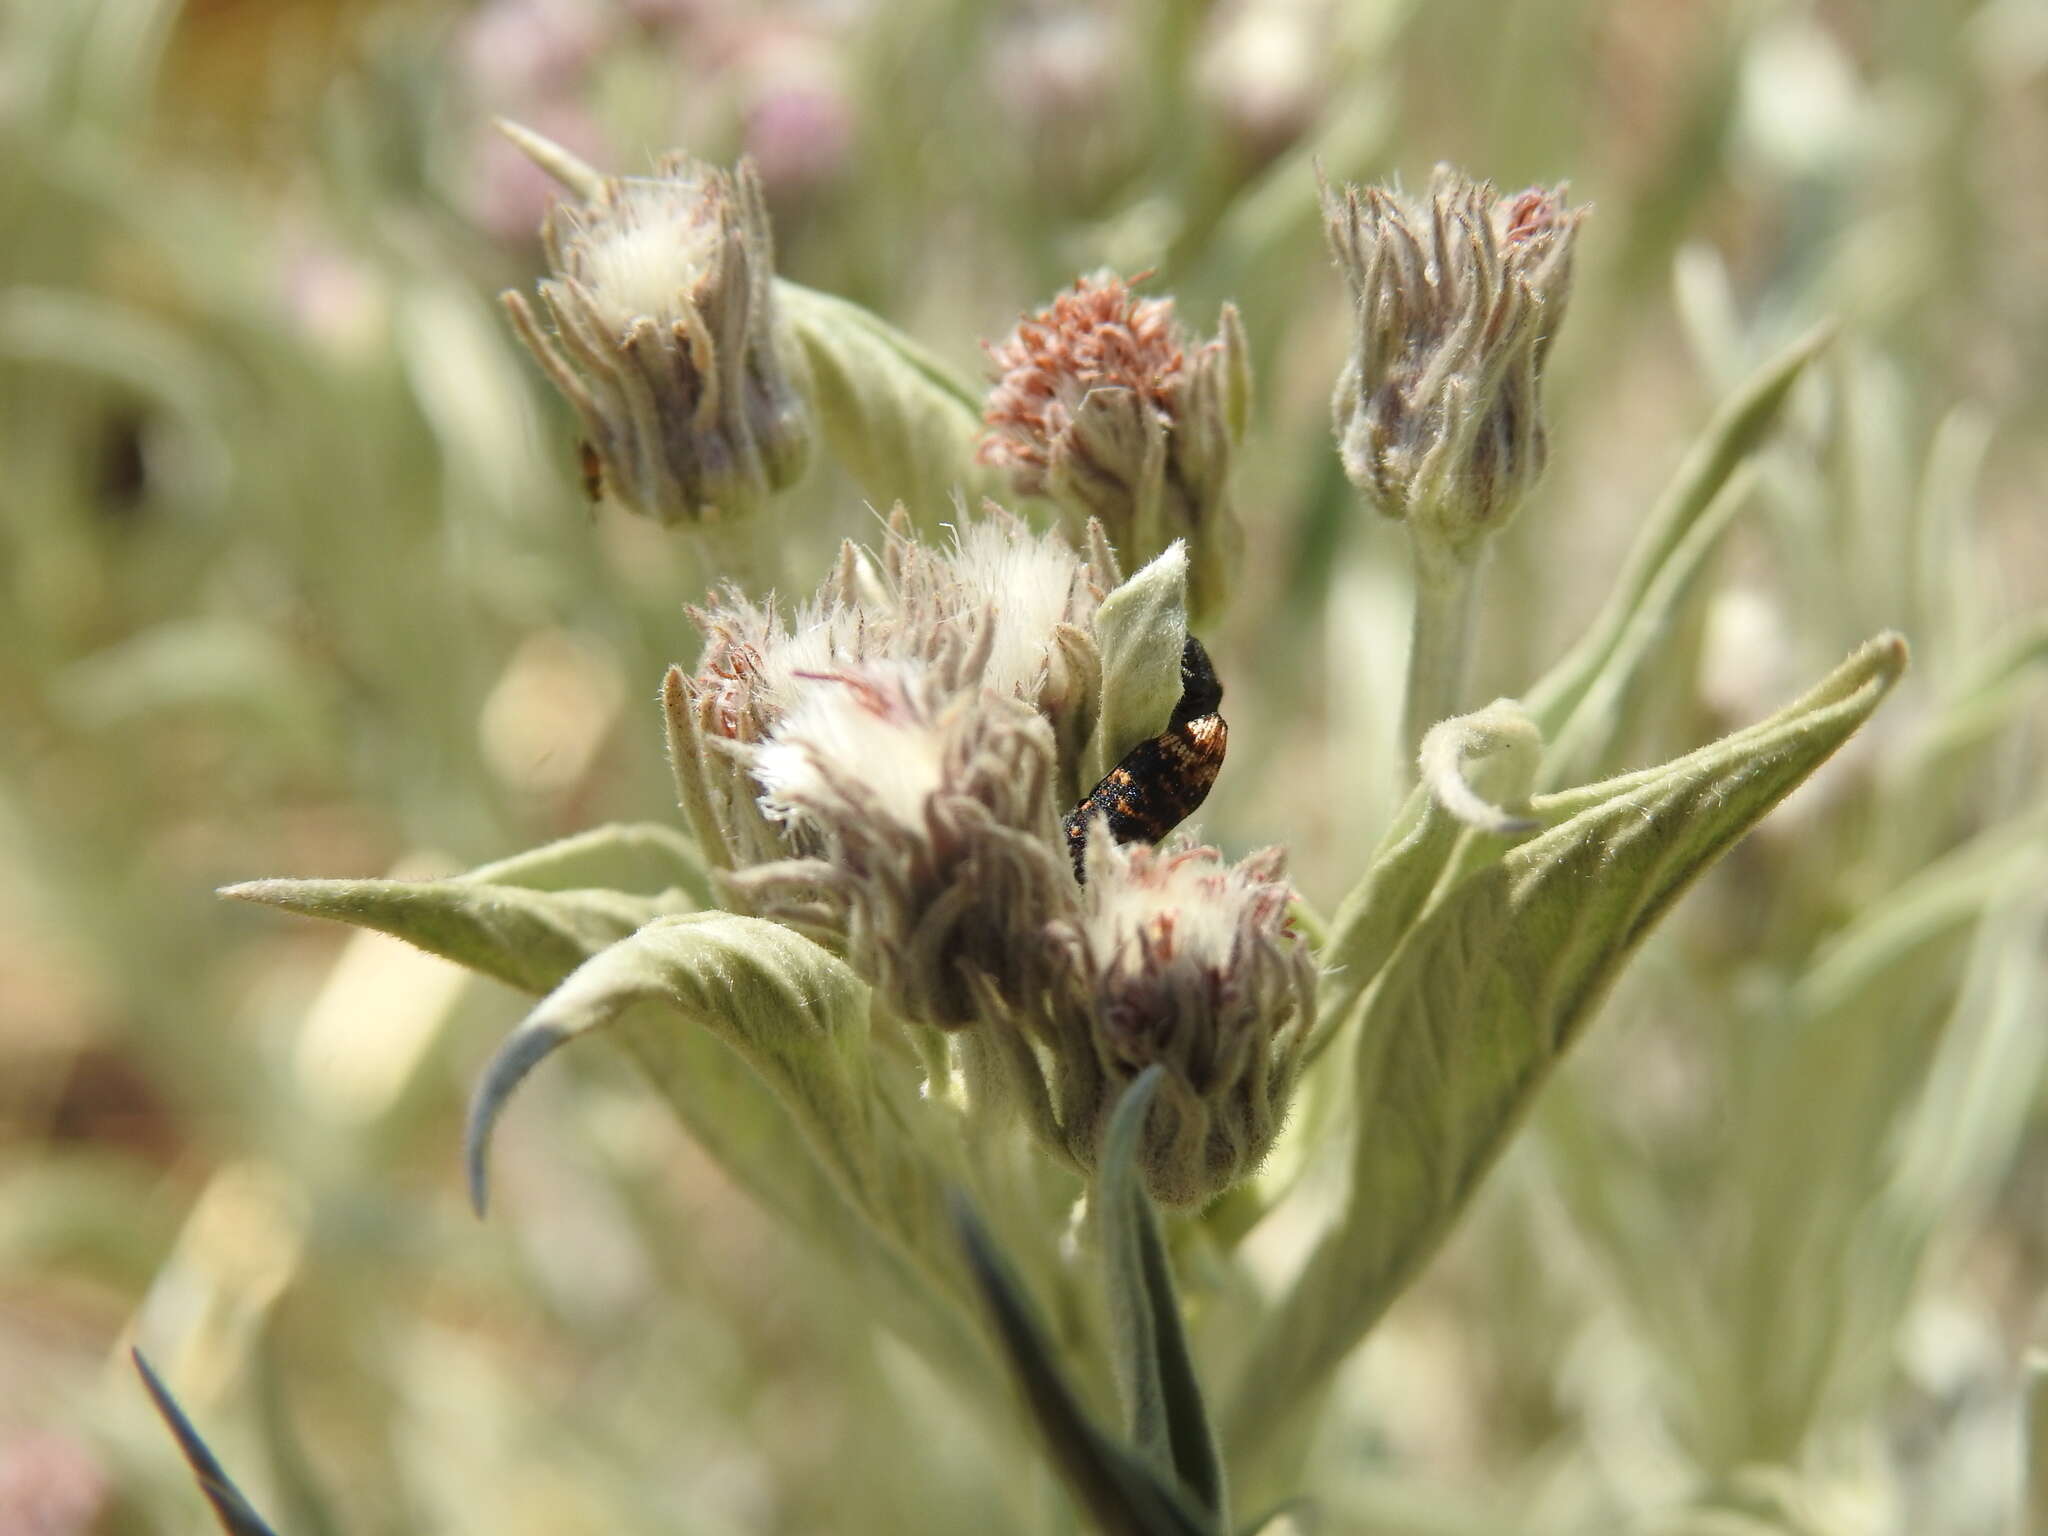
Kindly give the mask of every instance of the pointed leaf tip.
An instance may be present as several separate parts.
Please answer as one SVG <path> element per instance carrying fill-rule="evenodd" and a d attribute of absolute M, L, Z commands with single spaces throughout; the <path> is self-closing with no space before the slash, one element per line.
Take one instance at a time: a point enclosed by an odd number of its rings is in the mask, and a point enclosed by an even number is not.
<path fill-rule="evenodd" d="M 569 150 L 540 134 L 504 117 L 495 117 L 493 127 L 544 172 L 586 201 L 596 201 L 602 192 L 606 177 Z"/>
<path fill-rule="evenodd" d="M 276 887 L 290 887 L 294 882 L 283 879 L 258 879 L 231 884 L 217 888 L 215 893 L 219 898 L 269 905 L 286 905 L 287 895 Z"/>
<path fill-rule="evenodd" d="M 156 1409 L 166 1424 L 223 1530 L 230 1536 L 275 1536 L 275 1532 L 247 1501 L 141 1351 L 131 1347 L 130 1356 Z"/>
<path fill-rule="evenodd" d="M 484 1069 L 473 1095 L 464 1131 L 464 1159 L 472 1208 L 479 1219 L 486 1217 L 488 1202 L 488 1151 L 490 1138 L 502 1108 L 525 1077 L 546 1057 L 571 1037 L 571 1031 L 543 1020 L 517 1030 L 503 1042 Z"/>
<path fill-rule="evenodd" d="M 265 879 L 226 887 L 223 896 L 381 932 L 525 991 L 545 994 L 595 954 L 688 899 L 678 890 L 645 897 L 608 889 L 542 890 L 459 877 L 447 880 L 348 879 Z M 549 849 L 486 868 L 546 865 Z"/>

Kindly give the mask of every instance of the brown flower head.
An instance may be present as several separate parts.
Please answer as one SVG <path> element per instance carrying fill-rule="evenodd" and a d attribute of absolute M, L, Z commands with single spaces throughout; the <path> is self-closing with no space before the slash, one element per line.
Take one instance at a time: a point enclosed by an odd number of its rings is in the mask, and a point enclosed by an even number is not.
<path fill-rule="evenodd" d="M 1038 985 L 1037 932 L 1071 901 L 1074 884 L 1058 817 L 1075 796 L 1100 688 L 1101 659 L 1089 627 L 1109 578 L 1054 535 L 1041 538 L 1000 514 L 964 524 L 948 550 L 920 544 L 899 515 L 877 559 L 849 548 L 820 593 L 787 624 L 773 608 L 730 591 L 714 607 L 692 613 L 707 642 L 696 674 L 672 673 L 667 691 L 671 744 L 684 804 L 739 903 L 802 928 L 841 951 L 903 1017 L 951 1028 L 985 1015 L 990 998 L 1022 999 Z"/>
<path fill-rule="evenodd" d="M 979 459 L 1007 472 L 1019 494 L 1051 497 L 1076 529 L 1091 518 L 1100 520 L 1118 551 L 1140 562 L 1159 554 L 1175 537 L 1187 540 L 1191 559 L 1191 609 L 1200 617 L 1218 606 L 1239 535 L 1226 495 L 1230 455 L 1244 433 L 1249 383 L 1242 328 L 1234 308 L 1224 306 L 1217 339 L 1193 345 L 1175 317 L 1171 298 L 1140 299 L 1123 280 L 1107 272 L 1080 279 L 1038 315 L 1024 317 L 1006 341 L 988 348 L 995 380 L 987 400 Z"/>

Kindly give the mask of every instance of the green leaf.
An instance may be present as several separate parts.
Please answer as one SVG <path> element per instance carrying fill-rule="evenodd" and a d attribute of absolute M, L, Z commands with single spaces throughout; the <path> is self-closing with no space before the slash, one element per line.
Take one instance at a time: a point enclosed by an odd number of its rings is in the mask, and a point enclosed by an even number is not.
<path fill-rule="evenodd" d="M 1187 636 L 1187 558 L 1184 546 L 1178 541 L 1106 596 L 1096 616 L 1096 633 L 1103 665 L 1102 704 L 1087 760 L 1092 785 L 1137 744 L 1163 732 L 1182 693 L 1181 662 Z"/>
<path fill-rule="evenodd" d="M 901 500 L 924 526 L 932 527 L 954 506 L 956 496 L 995 488 L 973 459 L 982 428 L 980 396 L 920 345 L 859 305 L 778 278 L 775 302 L 804 353 L 813 388 L 813 403 L 833 454 L 879 508 Z"/>
<path fill-rule="evenodd" d="M 1143 1128 L 1165 1068 L 1155 1063 L 1130 1084 L 1112 1115 L 1096 1175 L 1096 1197 L 1110 1315 L 1132 1444 L 1158 1467 L 1172 1475 L 1189 1499 L 1220 1527 L 1228 1527 L 1224 1471 L 1184 1328 L 1178 1296 L 1156 1213 L 1137 1172 L 1136 1161 Z"/>
<path fill-rule="evenodd" d="M 1623 962 L 1682 891 L 1860 727 L 1897 678 L 1907 659 L 1903 640 L 1887 634 L 1867 644 L 1809 694 L 1771 720 L 1655 770 L 1532 805 L 1539 816 L 1577 805 L 1575 814 L 1469 875 L 1435 902 L 1401 942 L 1365 1001 L 1354 1064 L 1359 1119 L 1347 1208 L 1255 1339 L 1229 1422 L 1230 1441 L 1249 1450 L 1267 1441 L 1373 1324 L 1437 1245 L 1525 1113 L 1548 1072 L 1585 1026 Z"/>
<path fill-rule="evenodd" d="M 1364 876 L 1345 899 L 1318 954 L 1322 976 L 1318 994 L 1318 1025 L 1308 1053 L 1311 1063 L 1341 1035 L 1369 985 L 1426 906 L 1433 892 L 1506 849 L 1505 839 L 1520 837 L 1542 825 L 1535 816 L 1510 813 L 1506 806 L 1523 807 L 1539 769 L 1542 744 L 1527 716 L 1511 701 L 1500 700 L 1479 711 L 1439 723 L 1425 735 L 1418 764 L 1423 782 L 1412 794 Z M 1475 770 L 1484 775 L 1483 784 L 1474 784 Z"/>
<path fill-rule="evenodd" d="M 460 877 L 448 880 L 259 880 L 222 888 L 221 895 L 381 931 L 532 994 L 547 993 L 584 962 L 654 919 L 689 905 L 680 890 L 657 897 L 634 896 L 608 890 L 541 891 Z"/>
<path fill-rule="evenodd" d="M 509 1096 L 539 1062 L 570 1041 L 602 1032 L 627 1053 L 691 1134 L 741 1187 L 829 1257 L 835 1273 L 862 1290 L 875 1312 L 967 1391 L 986 1394 L 992 1362 L 972 1326 L 966 1281 L 944 1213 L 939 1168 L 911 1132 L 929 1123 L 890 1098 L 868 1059 L 869 992 L 844 963 L 783 925 L 725 912 L 659 916 L 576 968 L 502 1045 L 473 1090 L 464 1154 L 474 1202 L 481 1214 L 487 1197 L 486 1158 L 490 1138 Z"/>
<path fill-rule="evenodd" d="M 827 1239 L 867 1260 L 883 1253 L 898 1289 L 930 1308 L 955 1308 L 938 1329 L 964 1324 L 964 1285 L 942 1207 L 939 1173 L 873 1080 L 868 1054 L 869 990 L 840 959 L 781 924 L 726 912 L 660 917 L 588 961 L 551 993 L 501 1046 L 474 1090 L 464 1145 L 472 1197 L 481 1214 L 487 1198 L 486 1157 L 489 1140 L 507 1099 L 534 1066 L 566 1042 L 611 1031 L 715 1152 L 730 1144 L 741 1107 L 740 1134 L 760 1134 L 759 1094 L 740 1107 L 689 1090 L 688 1072 L 703 1069 L 705 1040 L 714 1040 L 744 1063 L 789 1130 L 778 1148 L 753 1142 L 753 1181 L 795 1189 L 778 1200 L 807 1216 L 819 1215 L 819 1174 L 865 1231 L 828 1218 Z"/>
<path fill-rule="evenodd" d="M 712 903 L 708 878 L 696 849 L 681 833 L 658 824 L 612 824 L 554 842 L 445 880 L 257 880 L 223 888 L 220 895 L 382 931 L 530 993 L 545 994 L 593 955 L 654 919 Z"/>
<path fill-rule="evenodd" d="M 702 857 L 693 842 L 679 830 L 661 823 L 612 823 L 479 867 L 460 878 L 467 881 L 549 891 L 600 888 L 651 895 L 672 890 L 685 891 L 696 906 L 716 905 Z"/>
<path fill-rule="evenodd" d="M 1320 973 L 1316 1033 L 1308 1048 L 1310 1064 L 1337 1038 L 1362 996 L 1424 906 L 1465 828 L 1423 787 L 1413 790 L 1366 872 L 1338 906 L 1318 955 Z"/>
<path fill-rule="evenodd" d="M 1640 613 L 1649 602 L 1668 563 L 1700 560 L 1712 543 L 1687 538 L 1722 493 L 1738 467 L 1761 446 L 1775 426 L 1794 383 L 1832 336 L 1831 326 L 1811 332 L 1764 365 L 1737 394 L 1722 405 L 1680 465 L 1673 480 L 1649 514 L 1606 603 L 1584 637 L 1525 696 L 1527 708 L 1546 739 L 1553 739 L 1611 666 Z M 1660 590 L 1666 594 L 1684 583 L 1665 580 Z"/>
<path fill-rule="evenodd" d="M 736 1050 L 803 1127 L 821 1158 L 857 1196 L 866 1193 L 872 1170 L 862 1052 L 868 1033 L 868 990 L 842 961 L 782 925 L 725 912 L 659 918 L 591 958 L 564 980 L 500 1047 L 474 1091 L 465 1143 L 472 1195 L 480 1213 L 486 1204 L 485 1158 L 491 1133 L 506 1100 L 534 1066 L 562 1044 L 615 1024 L 637 1003 L 663 1003 Z"/>
<path fill-rule="evenodd" d="M 1140 1456 L 1117 1442 L 1095 1424 L 1054 1362 L 1053 1348 L 1022 1289 L 984 1227 L 963 1199 L 952 1207 L 955 1230 L 1005 1358 L 1056 1469 L 1079 1504 L 1107 1536 L 1213 1536 L 1223 1528 L 1207 1522 Z"/>
<path fill-rule="evenodd" d="M 1587 771 L 1597 771 L 1630 719 L 1630 704 L 1656 692 L 1657 682 L 1653 666 L 1681 626 L 1681 617 L 1701 588 L 1712 557 L 1740 511 L 1748 504 L 1755 477 L 1746 466 L 1737 470 L 1685 532 L 1656 571 L 1581 697 L 1555 730 L 1543 760 L 1542 783 L 1553 787 Z"/>
<path fill-rule="evenodd" d="M 156 1408 L 172 1432 L 185 1459 L 224 1531 L 231 1536 L 276 1536 L 273 1531 L 242 1494 L 140 1351 L 131 1349 L 131 1357 Z"/>

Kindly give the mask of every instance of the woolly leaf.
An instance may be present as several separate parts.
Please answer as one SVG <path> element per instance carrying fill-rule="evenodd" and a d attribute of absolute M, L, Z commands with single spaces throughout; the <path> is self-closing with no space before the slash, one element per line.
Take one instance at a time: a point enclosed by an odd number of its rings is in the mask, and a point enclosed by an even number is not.
<path fill-rule="evenodd" d="M 1629 645 L 1630 637 L 1657 623 L 1644 613 L 1675 601 L 1689 583 L 1681 573 L 1687 565 L 1696 566 L 1713 545 L 1732 503 L 1723 501 L 1719 520 L 1707 516 L 1741 465 L 1760 448 L 1774 428 L 1794 384 L 1832 336 L 1831 328 L 1821 328 L 1800 339 L 1766 364 L 1718 410 L 1681 463 L 1673 479 L 1647 517 L 1604 607 L 1584 636 L 1526 695 L 1527 710 L 1547 738 L 1554 738 L 1596 686 L 1616 692 L 1624 679 L 1614 675 L 1618 667 L 1639 666 L 1643 650 Z M 1708 532 L 1694 535 L 1704 521 Z"/>
<path fill-rule="evenodd" d="M 978 1219 L 964 1201 L 956 1201 L 953 1214 L 956 1232 L 1004 1355 L 1050 1457 L 1077 1502 L 1106 1536 L 1212 1536 L 1222 1528 L 1206 1522 L 1148 1461 L 1098 1428 L 1056 1365 L 1053 1348 L 1020 1285 Z"/>
<path fill-rule="evenodd" d="M 1106 596 L 1097 614 L 1096 631 L 1103 667 L 1102 704 L 1087 763 L 1092 782 L 1107 773 L 1131 748 L 1165 730 L 1182 693 L 1181 662 L 1187 636 L 1187 555 L 1178 541 Z"/>
<path fill-rule="evenodd" d="M 607 890 L 541 891 L 458 878 L 449 880 L 259 880 L 222 888 L 221 895 L 381 931 L 532 994 L 546 993 L 587 960 L 659 915 L 689 906 L 680 890 L 649 898 Z"/>
<path fill-rule="evenodd" d="M 1125 1393 L 1130 1440 L 1135 1448 L 1177 1481 L 1184 1495 L 1223 1527 L 1228 1524 L 1222 1463 L 1195 1369 L 1157 1213 L 1145 1192 L 1136 1163 L 1143 1127 L 1165 1069 L 1155 1063 L 1130 1084 L 1112 1115 L 1096 1175 L 1096 1203 L 1119 1379 Z"/>
<path fill-rule="evenodd" d="M 975 450 L 982 427 L 980 397 L 943 364 L 908 337 L 857 304 L 778 279 L 775 301 L 805 357 L 812 383 L 813 404 L 833 454 L 877 507 L 903 501 L 925 527 L 936 525 L 961 493 L 977 494 L 994 484 L 975 464 Z"/>
<path fill-rule="evenodd" d="M 1758 726 L 1654 770 L 1531 804 L 1539 819 L 1576 806 L 1567 819 L 1474 871 L 1432 903 L 1381 971 L 1364 1003 L 1353 1062 L 1359 1121 L 1347 1208 L 1263 1327 L 1230 1419 L 1232 1442 L 1253 1448 L 1271 1436 L 1366 1332 L 1434 1249 L 1524 1115 L 1548 1071 L 1585 1025 L 1626 958 L 1681 892 L 1862 725 L 1904 668 L 1905 644 L 1889 634 L 1867 644 L 1804 698 Z"/>
<path fill-rule="evenodd" d="M 724 912 L 657 919 L 588 960 L 557 987 L 501 1046 L 474 1091 L 465 1144 L 473 1198 L 481 1212 L 486 1198 L 485 1156 L 492 1130 L 507 1099 L 532 1068 L 562 1044 L 614 1025 L 638 1003 L 663 1003 L 737 1052 L 801 1124 L 828 1166 L 835 1164 L 856 1188 L 870 1163 L 867 1103 L 861 1093 L 868 1019 L 866 989 L 842 962 L 782 925 Z"/>

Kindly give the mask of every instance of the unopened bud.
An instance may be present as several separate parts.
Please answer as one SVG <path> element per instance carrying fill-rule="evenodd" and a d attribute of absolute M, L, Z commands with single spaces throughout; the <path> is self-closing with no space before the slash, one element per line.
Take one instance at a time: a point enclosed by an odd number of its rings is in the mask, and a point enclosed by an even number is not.
<path fill-rule="evenodd" d="M 1498 197 L 1491 186 L 1439 165 L 1423 203 L 1377 187 L 1324 188 L 1323 203 L 1328 239 L 1355 301 L 1356 336 L 1333 397 L 1334 422 L 1345 472 L 1376 508 L 1461 560 L 1471 561 L 1484 540 L 1508 522 L 1542 469 L 1548 451 L 1540 398 L 1541 371 L 1569 295 L 1571 247 L 1583 211 L 1566 207 L 1563 186 Z"/>
<path fill-rule="evenodd" d="M 726 522 L 744 518 L 797 478 L 807 458 L 812 425 L 802 391 L 802 358 L 776 320 L 771 232 L 759 178 L 744 159 L 733 174 L 681 157 L 670 157 L 652 178 L 601 177 L 583 186 L 583 202 L 556 204 L 541 231 L 552 276 L 537 284 L 545 325 L 523 295 L 510 291 L 502 298 L 519 335 L 578 414 L 602 489 L 624 506 L 666 524 Z"/>

